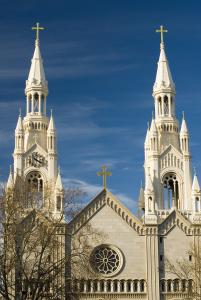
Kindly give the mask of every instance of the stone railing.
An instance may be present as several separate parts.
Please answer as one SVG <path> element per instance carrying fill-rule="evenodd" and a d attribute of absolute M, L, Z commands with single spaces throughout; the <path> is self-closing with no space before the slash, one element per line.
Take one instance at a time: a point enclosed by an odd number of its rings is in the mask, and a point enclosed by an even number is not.
<path fill-rule="evenodd" d="M 115 280 L 108 279 L 104 279 L 98 280 L 87 279 L 89 280 L 68 280 L 67 285 L 67 290 L 71 293 L 131 293 L 142 293 L 146 294 L 146 283 L 144 279 L 140 280 L 121 280 L 113 279 Z"/>
<path fill-rule="evenodd" d="M 171 211 L 169 208 L 168 210 L 164 209 L 165 210 L 158 210 L 157 213 L 158 217 L 160 220 L 161 221 L 162 221 L 168 217 L 171 212 Z"/>
<path fill-rule="evenodd" d="M 178 279 L 161 279 L 160 282 L 160 292 L 165 294 L 170 293 L 176 293 L 189 294 L 192 290 L 192 280 Z"/>

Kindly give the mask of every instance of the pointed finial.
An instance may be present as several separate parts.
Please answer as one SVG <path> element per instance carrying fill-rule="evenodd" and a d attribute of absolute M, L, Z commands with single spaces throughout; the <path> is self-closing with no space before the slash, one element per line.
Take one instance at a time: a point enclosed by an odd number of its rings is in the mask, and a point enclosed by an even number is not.
<path fill-rule="evenodd" d="M 147 123 L 147 129 L 149 130 L 150 129 L 150 125 L 148 121 Z"/>
<path fill-rule="evenodd" d="M 195 165 L 193 168 L 194 172 L 194 176 L 197 176 L 196 169 Z"/>
<path fill-rule="evenodd" d="M 13 172 L 12 165 L 10 165 L 10 173 L 12 173 Z"/>
<path fill-rule="evenodd" d="M 182 115 L 183 121 L 185 118 L 185 113 L 186 112 L 182 111 Z"/>
<path fill-rule="evenodd" d="M 167 33 L 169 31 L 165 29 L 164 29 L 163 25 L 161 25 L 159 30 L 158 28 L 156 31 L 158 33 L 160 33 L 161 37 L 161 44 L 160 42 L 161 47 L 164 47 L 164 33 Z"/>
<path fill-rule="evenodd" d="M 52 118 L 53 116 L 53 109 L 50 109 L 51 115 Z"/>
<path fill-rule="evenodd" d="M 19 117 L 21 117 L 21 111 L 22 113 L 21 108 L 21 107 L 19 107 Z"/>
<path fill-rule="evenodd" d="M 154 111 L 152 111 L 152 120 L 153 120 L 155 116 L 154 115 Z"/>
<path fill-rule="evenodd" d="M 36 30 L 36 40 L 35 41 L 38 46 L 39 43 L 39 32 L 40 30 L 44 30 L 44 28 L 39 26 L 41 25 L 38 23 L 36 23 L 36 27 L 32 27 L 32 30 Z"/>
<path fill-rule="evenodd" d="M 58 167 L 58 174 L 62 173 L 61 172 L 61 169 L 59 165 Z"/>

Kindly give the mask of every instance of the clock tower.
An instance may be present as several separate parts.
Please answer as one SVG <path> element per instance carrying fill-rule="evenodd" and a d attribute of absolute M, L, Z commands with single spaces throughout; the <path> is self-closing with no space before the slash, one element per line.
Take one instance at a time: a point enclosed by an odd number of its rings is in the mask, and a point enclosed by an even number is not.
<path fill-rule="evenodd" d="M 26 97 L 26 114 L 23 118 L 20 112 L 15 131 L 15 146 L 13 155 L 14 161 L 14 170 L 10 171 L 8 186 L 10 182 L 16 183 L 16 179 L 19 177 L 24 180 L 27 200 L 26 201 L 27 208 L 30 205 L 29 200 L 30 196 L 36 200 L 40 199 L 40 203 L 37 203 L 41 209 L 55 216 L 61 216 L 63 209 L 63 188 L 60 173 L 58 169 L 57 159 L 56 138 L 56 132 L 54 120 L 52 113 L 49 119 L 46 113 L 46 105 L 48 93 L 48 83 L 45 76 L 42 57 L 40 52 L 39 33 L 42 29 L 37 22 L 37 26 L 32 28 L 37 31 L 36 32 L 35 48 L 28 77 L 26 81 L 25 93 Z M 45 201 L 45 196 L 47 189 L 49 192 L 49 197 L 50 201 Z"/>

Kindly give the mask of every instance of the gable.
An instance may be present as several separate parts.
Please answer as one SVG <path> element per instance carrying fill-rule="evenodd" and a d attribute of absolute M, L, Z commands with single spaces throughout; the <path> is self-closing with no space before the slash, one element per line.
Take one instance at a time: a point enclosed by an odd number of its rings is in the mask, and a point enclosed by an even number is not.
<path fill-rule="evenodd" d="M 171 145 L 166 149 L 165 149 L 163 153 L 161 155 L 160 160 L 161 170 L 163 170 L 167 168 L 173 168 L 180 169 L 182 172 L 183 170 L 183 165 L 182 156 L 180 152 L 175 148 Z"/>
<path fill-rule="evenodd" d="M 43 155 L 44 156 L 48 155 L 47 154 L 47 152 L 38 144 L 36 143 L 32 145 L 26 153 L 25 151 L 25 157 L 29 156 L 32 152 L 36 151 Z"/>
<path fill-rule="evenodd" d="M 169 234 L 169 232 L 173 230 L 174 227 L 177 227 L 187 235 L 191 235 L 193 234 L 193 230 L 191 227 L 191 223 L 177 210 L 173 210 L 168 216 L 159 226 L 159 232 L 161 235 L 165 235 Z"/>
<path fill-rule="evenodd" d="M 75 233 L 90 220 L 90 221 L 96 216 L 94 215 L 98 214 L 106 205 L 110 212 L 112 209 L 114 215 L 118 216 L 124 223 L 135 231 L 140 235 L 144 235 L 144 228 L 142 223 L 124 206 L 119 202 L 113 194 L 108 191 L 104 190 L 99 194 L 69 223 L 70 228 L 71 226 L 72 233 Z"/>

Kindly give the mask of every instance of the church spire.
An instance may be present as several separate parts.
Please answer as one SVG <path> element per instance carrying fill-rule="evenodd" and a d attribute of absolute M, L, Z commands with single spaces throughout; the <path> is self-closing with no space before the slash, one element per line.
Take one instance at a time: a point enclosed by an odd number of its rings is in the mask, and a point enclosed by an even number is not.
<path fill-rule="evenodd" d="M 37 27 L 34 27 L 31 29 L 36 30 L 36 33 L 35 48 L 32 60 L 29 74 L 28 79 L 26 82 L 26 92 L 27 92 L 31 89 L 33 89 L 38 90 L 38 89 L 46 91 L 47 94 L 48 90 L 48 85 L 46 80 L 45 75 L 43 64 L 43 62 L 40 50 L 39 35 L 39 30 L 45 29 L 43 27 L 39 27 L 39 23 L 37 23 Z"/>
<path fill-rule="evenodd" d="M 45 28 L 39 26 L 39 22 L 38 24 L 37 22 L 36 27 L 32 27 L 33 30 L 36 30 L 36 33 L 35 48 L 28 77 L 26 84 L 25 93 L 27 97 L 27 115 L 46 115 L 46 98 L 48 94 L 48 83 L 46 79 L 43 64 L 43 62 L 40 50 L 39 35 L 39 31 Z"/>
<path fill-rule="evenodd" d="M 171 93 L 175 94 L 175 85 L 173 81 L 168 62 L 165 51 L 163 36 L 163 33 L 168 31 L 163 29 L 163 26 L 160 26 L 160 29 L 156 31 L 161 33 L 160 53 L 158 64 L 157 72 L 155 81 L 153 89 L 153 94 L 154 96 L 159 93 L 164 92 L 173 92 Z"/>

